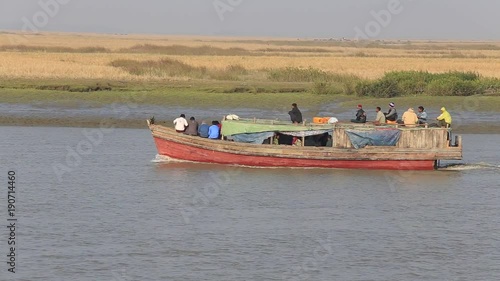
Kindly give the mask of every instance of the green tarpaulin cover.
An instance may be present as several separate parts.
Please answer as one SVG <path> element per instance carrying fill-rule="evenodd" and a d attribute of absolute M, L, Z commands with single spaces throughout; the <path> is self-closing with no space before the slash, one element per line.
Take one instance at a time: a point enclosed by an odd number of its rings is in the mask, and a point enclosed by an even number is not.
<path fill-rule="evenodd" d="M 238 134 L 258 133 L 263 132 L 296 132 L 305 131 L 328 130 L 332 130 L 333 126 L 332 124 L 326 125 L 317 124 L 299 125 L 294 125 L 287 122 L 283 122 L 268 120 L 256 120 L 254 123 L 254 120 L 226 120 L 222 122 L 222 135 L 226 136 L 230 136 Z"/>

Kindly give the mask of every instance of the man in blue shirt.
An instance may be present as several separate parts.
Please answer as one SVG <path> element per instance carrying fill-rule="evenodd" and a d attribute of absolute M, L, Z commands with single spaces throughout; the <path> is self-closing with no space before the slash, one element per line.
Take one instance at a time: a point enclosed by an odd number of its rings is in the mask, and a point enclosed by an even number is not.
<path fill-rule="evenodd" d="M 202 120 L 202 124 L 198 127 L 198 132 L 199 136 L 204 138 L 208 138 L 209 134 L 209 128 L 210 126 L 203 121 Z"/>
<path fill-rule="evenodd" d="M 209 139 L 219 139 L 219 136 L 220 130 L 219 126 L 218 126 L 216 121 L 213 121 L 212 124 L 213 125 L 209 127 L 208 136 Z"/>
<path fill-rule="evenodd" d="M 425 110 L 423 106 L 419 106 L 418 109 L 417 118 L 418 116 L 418 123 L 421 124 L 426 124 L 427 122 L 427 112 L 425 112 Z"/>

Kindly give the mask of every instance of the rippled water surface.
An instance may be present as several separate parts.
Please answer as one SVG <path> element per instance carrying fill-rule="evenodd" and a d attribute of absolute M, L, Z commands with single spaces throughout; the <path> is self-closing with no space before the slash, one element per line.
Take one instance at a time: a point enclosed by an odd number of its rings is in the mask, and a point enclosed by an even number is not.
<path fill-rule="evenodd" d="M 206 120 L 217 119 L 231 113 L 247 118 L 261 118 L 287 120 L 290 118 L 287 113 L 289 110 L 289 106 L 278 106 L 273 110 L 268 109 L 238 108 L 226 109 L 228 108 L 217 108 L 205 109 L 175 106 L 166 107 L 149 105 L 135 106 L 128 106 L 125 104 L 117 104 L 104 107 L 95 107 L 82 105 L 81 107 L 50 106 L 42 104 L 38 105 L 16 104 L 10 104 L 0 103 L 0 117 L 4 112 L 10 117 L 62 118 L 71 117 L 81 118 L 98 116 L 104 118 L 108 118 L 140 120 L 154 116 L 159 120 L 174 120 L 180 113 L 184 113 L 188 116 L 194 116 L 199 120 L 209 118 Z M 350 109 L 341 108 L 335 103 L 326 103 L 319 108 L 313 109 L 305 108 L 301 108 L 304 118 L 311 121 L 314 116 L 334 116 L 341 120 L 349 120 L 355 117 L 356 112 L 356 108 Z M 498 118 L 498 113 L 475 111 L 454 111 L 453 114 L 455 121 L 461 124 L 496 123 Z M 437 107 L 427 109 L 429 116 L 432 120 L 440 114 L 440 109 Z M 368 120 L 374 120 L 376 115 L 374 108 L 367 108 Z M 399 112 L 400 118 L 406 109 L 400 108 Z"/>
<path fill-rule="evenodd" d="M 101 138 L 90 129 L 60 128 L 0 127 L 0 147 L 1 173 L 6 183 L 8 170 L 16 170 L 18 198 L 18 262 L 16 275 L 9 274 L 3 261 L 0 266 L 0 280 L 336 280 L 498 280 L 500 276 L 500 151 L 498 147 L 500 135 L 465 135 L 464 165 L 453 162 L 441 163 L 445 167 L 442 171 L 407 172 L 298 169 L 256 169 L 200 164 L 162 162 L 155 160 L 156 152 L 149 130 L 118 129 L 104 133 Z M 4 257 L 7 250 L 6 230 L 0 232 L 0 253 Z M 6 223 L 6 185 L 0 195 L 3 212 L 1 219 Z M 86 143 L 86 134 L 93 138 L 94 144 Z"/>

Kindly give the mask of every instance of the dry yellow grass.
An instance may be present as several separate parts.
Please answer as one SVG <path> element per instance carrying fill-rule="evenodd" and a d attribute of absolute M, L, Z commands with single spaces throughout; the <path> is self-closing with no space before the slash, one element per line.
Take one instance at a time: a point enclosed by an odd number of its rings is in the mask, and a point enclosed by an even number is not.
<path fill-rule="evenodd" d="M 59 33 L 21 34 L 23 33 L 5 33 L 0 35 L 0 45 L 11 45 L 44 46 L 71 47 L 75 48 L 88 47 L 103 47 L 115 50 L 123 48 L 128 48 L 140 44 L 151 44 L 163 46 L 173 45 L 200 46 L 210 44 L 211 46 L 228 48 L 233 47 L 244 47 L 247 49 L 255 49 L 268 47 L 268 44 L 254 44 L 250 45 L 237 42 L 238 38 L 226 37 L 222 40 L 221 37 L 199 36 L 195 37 L 189 36 L 142 35 L 97 34 Z M 258 38 L 258 40 L 267 40 L 272 38 Z"/>
<path fill-rule="evenodd" d="M 290 39 L 255 38 L 250 39 L 209 37 L 130 35 L 69 34 L 59 33 L 50 33 L 25 35 L 5 33 L 0 35 L 0 46 L 15 45 L 80 48 L 85 47 L 102 47 L 112 51 L 108 53 L 55 53 L 33 52 L 0 52 L 0 78 L 52 78 L 137 80 L 159 79 L 152 76 L 135 76 L 121 69 L 110 66 L 111 61 L 119 59 L 146 60 L 157 60 L 167 57 L 163 55 L 122 53 L 116 51 L 141 44 L 152 44 L 160 46 L 180 45 L 194 47 L 208 45 L 225 49 L 234 47 L 254 51 L 273 48 L 272 55 L 250 56 L 167 56 L 194 66 L 202 66 L 210 68 L 222 68 L 232 65 L 240 65 L 250 70 L 286 67 L 311 67 L 337 73 L 353 74 L 365 78 L 379 78 L 387 71 L 408 70 L 418 70 L 434 72 L 461 71 L 475 71 L 485 76 L 500 78 L 500 42 L 435 42 L 431 43 L 421 42 L 411 42 L 415 49 L 407 48 L 374 47 L 338 46 L 320 43 L 301 46 Z M 308 49 L 323 49 L 331 52 L 280 52 L 280 49 L 294 50 L 295 48 Z M 491 45 L 491 49 L 479 47 Z M 476 50 L 473 45 L 479 46 Z"/>
<path fill-rule="evenodd" d="M 337 73 L 353 74 L 361 77 L 370 78 L 377 78 L 383 76 L 384 72 L 403 70 L 418 70 L 435 72 L 460 71 L 475 71 L 480 73 L 485 76 L 500 77 L 500 59 L 430 59 L 408 58 L 386 58 L 370 57 L 366 58 L 350 57 L 310 57 L 306 59 L 299 57 L 230 57 L 220 58 L 204 56 L 205 57 L 175 57 L 177 59 L 194 66 L 221 67 L 228 65 L 241 65 L 248 69 L 276 68 L 287 67 L 300 67 L 304 68 L 311 67 Z"/>

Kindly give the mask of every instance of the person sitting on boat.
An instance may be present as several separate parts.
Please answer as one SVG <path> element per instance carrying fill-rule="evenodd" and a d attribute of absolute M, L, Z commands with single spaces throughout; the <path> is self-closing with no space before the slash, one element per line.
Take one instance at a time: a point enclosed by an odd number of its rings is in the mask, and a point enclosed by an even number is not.
<path fill-rule="evenodd" d="M 332 135 L 328 134 L 328 138 L 326 143 L 325 146 L 328 147 L 332 147 L 333 145 Z"/>
<path fill-rule="evenodd" d="M 188 126 L 184 133 L 188 135 L 195 136 L 199 135 L 198 134 L 198 123 L 195 119 L 195 117 L 190 117 L 190 121 L 188 122 Z"/>
<path fill-rule="evenodd" d="M 381 107 L 376 107 L 376 112 L 377 114 L 376 119 L 373 123 L 378 126 L 386 123 L 386 119 L 385 116 L 381 110 Z"/>
<path fill-rule="evenodd" d="M 208 136 L 209 139 L 219 139 L 220 129 L 217 123 L 219 122 L 217 121 L 212 121 L 212 125 L 209 127 Z"/>
<path fill-rule="evenodd" d="M 418 118 L 413 109 L 414 108 L 410 108 L 403 114 L 402 118 L 403 124 L 408 127 L 414 127 L 418 122 Z"/>
<path fill-rule="evenodd" d="M 438 121 L 438 125 L 441 127 L 451 127 L 452 119 L 451 114 L 447 111 L 445 107 L 442 107 L 441 110 L 442 114 L 436 118 Z"/>
<path fill-rule="evenodd" d="M 293 137 L 292 146 L 302 146 L 302 140 L 298 137 Z"/>
<path fill-rule="evenodd" d="M 296 103 L 293 103 L 292 106 L 292 110 L 288 113 L 290 116 L 292 123 L 297 124 L 299 124 L 303 122 L 301 111 L 298 108 Z"/>
<path fill-rule="evenodd" d="M 425 112 L 425 110 L 423 106 L 419 106 L 418 109 L 417 115 L 418 119 L 418 124 L 426 124 L 427 122 L 427 112 Z"/>
<path fill-rule="evenodd" d="M 390 121 L 394 124 L 396 121 L 398 117 L 397 111 L 396 110 L 395 105 L 392 101 L 389 105 L 390 106 L 389 110 L 385 115 L 387 121 Z M 386 122 L 388 123 L 390 122 Z"/>
<path fill-rule="evenodd" d="M 280 139 L 279 134 L 275 134 L 273 141 L 273 145 L 279 145 L 279 137 Z"/>
<path fill-rule="evenodd" d="M 175 126 L 175 130 L 179 133 L 184 133 L 189 124 L 188 123 L 186 119 L 184 114 L 181 114 L 180 117 L 174 120 L 173 123 Z"/>
<path fill-rule="evenodd" d="M 198 134 L 199 136 L 204 138 L 208 138 L 209 134 L 209 128 L 210 126 L 204 121 L 203 120 L 200 126 L 199 124 L 198 130 Z"/>
<path fill-rule="evenodd" d="M 364 110 L 363 111 L 362 106 L 360 103 L 357 107 L 356 119 L 351 119 L 351 122 L 356 123 L 366 123 L 366 114 Z"/>
<path fill-rule="evenodd" d="M 220 121 L 215 121 L 217 126 L 218 126 L 219 130 L 219 138 L 221 138 L 222 128 L 222 123 L 218 122 Z"/>

